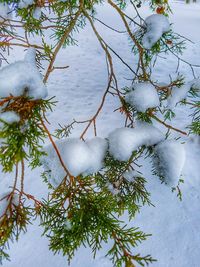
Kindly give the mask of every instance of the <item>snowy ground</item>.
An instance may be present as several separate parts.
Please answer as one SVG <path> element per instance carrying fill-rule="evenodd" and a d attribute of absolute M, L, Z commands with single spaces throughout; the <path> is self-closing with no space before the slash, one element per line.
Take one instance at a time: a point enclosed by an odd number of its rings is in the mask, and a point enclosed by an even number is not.
<path fill-rule="evenodd" d="M 152 194 L 151 198 L 155 207 L 144 207 L 131 225 L 138 226 L 147 233 L 152 233 L 151 237 L 137 249 L 143 254 L 150 254 L 158 260 L 152 267 L 199 267 L 200 257 L 200 180 L 200 143 L 191 140 L 187 145 L 187 159 L 184 171 L 185 183 L 183 187 L 183 202 L 179 201 L 169 188 L 160 184 L 159 180 L 151 174 L 147 164 L 143 166 L 145 177 L 148 177 L 148 188 Z M 78 47 L 70 47 L 60 53 L 58 60 L 59 65 L 67 65 L 71 66 L 64 73 L 57 71 L 52 74 L 49 84 L 49 91 L 51 96 L 56 95 L 59 102 L 56 111 L 48 116 L 53 130 L 58 123 L 65 124 L 69 123 L 74 119 L 86 119 L 95 113 L 102 95 L 106 87 L 107 76 L 104 53 L 98 44 L 89 26 L 80 33 Z M 62 267 L 67 266 L 66 259 L 59 255 L 54 256 L 48 249 L 48 240 L 40 235 L 42 231 L 35 222 L 29 229 L 28 233 L 20 238 L 18 243 L 11 244 L 10 249 L 11 262 L 4 262 L 3 267 Z M 184 2 L 172 2 L 172 8 L 175 13 L 169 17 L 174 24 L 174 29 L 179 33 L 193 40 L 196 44 L 188 44 L 188 49 L 184 56 L 184 58 L 195 64 L 200 64 L 200 36 L 199 32 L 200 18 L 200 4 L 185 5 Z M 99 136 L 106 136 L 113 129 L 122 125 L 122 116 L 112 112 L 118 105 L 117 99 L 109 96 L 102 112 L 97 122 L 97 128 Z M 76 255 L 71 264 L 72 267 L 112 267 L 110 261 L 104 257 L 106 249 L 110 244 L 105 244 L 104 248 L 97 254 L 97 258 L 93 260 L 89 249 L 81 248 Z M 97 23 L 99 31 L 103 34 L 105 38 L 124 58 L 130 65 L 134 60 L 134 56 L 130 54 L 126 36 L 111 32 Z M 27 171 L 26 191 L 39 197 L 46 196 L 47 190 L 40 177 L 40 169 L 33 172 Z M 167 73 L 175 71 L 176 67 L 176 59 L 171 57 L 167 60 L 162 59 L 154 76 L 163 81 L 167 80 Z M 117 16 L 107 7 L 102 7 L 98 14 L 100 18 L 116 28 L 123 30 Z M 128 85 L 129 81 L 123 78 L 131 78 L 131 74 L 117 59 L 114 63 L 120 86 Z M 186 113 L 178 112 L 177 123 L 183 128 L 187 124 Z M 191 72 L 186 65 L 181 65 L 181 70 L 190 80 L 192 76 Z M 1 190 L 9 186 L 9 182 L 5 176 L 1 181 Z M 144 17 L 149 13 L 147 6 L 141 10 Z M 72 133 L 77 137 L 81 130 L 77 127 Z M 14 54 L 14 58 L 18 59 L 22 54 Z"/>

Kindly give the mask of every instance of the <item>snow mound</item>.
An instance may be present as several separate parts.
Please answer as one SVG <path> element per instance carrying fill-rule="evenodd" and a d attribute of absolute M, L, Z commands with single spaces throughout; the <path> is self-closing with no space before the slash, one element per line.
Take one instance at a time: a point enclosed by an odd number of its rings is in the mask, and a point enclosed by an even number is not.
<path fill-rule="evenodd" d="M 144 48 L 147 49 L 151 49 L 154 44 L 160 39 L 163 34 L 164 33 L 170 30 L 170 24 L 168 19 L 166 16 L 159 14 L 154 14 L 152 15 L 151 15 L 145 19 L 146 31 L 146 32 L 143 37 L 142 42 Z"/>
<path fill-rule="evenodd" d="M 7 97 L 11 95 L 16 96 L 24 95 L 25 94 L 34 99 L 41 99 L 47 97 L 47 89 L 42 80 L 42 76 L 39 71 L 36 65 L 34 56 L 35 54 L 35 50 L 31 48 L 27 53 L 23 61 L 18 61 L 0 69 L 0 98 Z"/>
<path fill-rule="evenodd" d="M 137 150 L 141 145 L 150 146 L 155 145 L 164 139 L 164 136 L 162 132 L 152 125 L 151 124 L 143 123 L 138 123 L 135 128 L 119 128 L 110 133 L 109 138 L 108 136 L 109 142 L 109 153 L 116 159 L 120 161 L 127 161 L 131 156 L 133 151 Z"/>
<path fill-rule="evenodd" d="M 4 3 L 0 3 L 0 22 L 5 21 L 3 20 L 8 19 L 10 10 L 8 4 Z"/>
<path fill-rule="evenodd" d="M 20 117 L 19 116 L 16 112 L 12 111 L 8 111 L 6 112 L 0 113 L 0 127 L 1 129 L 4 125 L 4 122 L 8 124 L 12 124 L 13 123 L 18 122 L 20 121 Z"/>
<path fill-rule="evenodd" d="M 144 112 L 149 108 L 153 108 L 159 105 L 159 99 L 157 91 L 153 85 L 147 82 L 145 82 L 143 83 L 134 84 L 133 86 L 133 90 L 127 93 L 125 100 L 132 106 L 136 108 L 136 110 L 141 111 L 139 112 Z"/>
<path fill-rule="evenodd" d="M 178 87 L 173 87 L 171 91 L 171 95 L 168 98 L 168 108 L 173 109 L 176 105 L 177 103 L 186 98 L 189 91 L 191 87 L 191 83 L 187 83 L 185 84 L 181 87 L 180 88 Z"/>
<path fill-rule="evenodd" d="M 155 148 L 156 162 L 156 168 L 158 168 L 159 173 L 164 179 L 167 184 L 171 186 L 175 186 L 177 185 L 183 169 L 185 162 L 186 157 L 184 145 L 180 144 L 177 140 L 165 140 L 157 145 Z"/>
<path fill-rule="evenodd" d="M 63 161 L 65 165 L 69 171 L 71 175 L 75 176 L 75 177 L 81 174 L 88 175 L 99 171 L 103 166 L 103 161 L 107 148 L 107 141 L 101 138 L 96 137 L 86 142 L 84 142 L 77 138 L 71 138 L 64 140 L 60 140 L 56 142 L 59 151 Z M 56 188 L 62 181 L 66 174 L 61 164 L 54 148 L 50 145 L 45 148 L 45 151 L 48 155 L 44 157 L 42 161 L 45 171 L 49 171 L 49 182 Z"/>

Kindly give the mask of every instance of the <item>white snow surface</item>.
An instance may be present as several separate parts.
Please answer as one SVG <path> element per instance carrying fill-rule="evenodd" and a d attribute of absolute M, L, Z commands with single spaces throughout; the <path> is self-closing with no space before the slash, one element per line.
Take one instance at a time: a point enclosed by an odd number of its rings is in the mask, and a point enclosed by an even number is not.
<path fill-rule="evenodd" d="M 156 161 L 156 166 L 157 164 L 159 172 L 164 178 L 166 183 L 171 186 L 177 186 L 184 167 L 186 157 L 184 145 L 179 143 L 177 140 L 165 140 L 157 145 L 155 148 L 155 152 L 157 157 L 158 157 L 158 161 Z"/>
<path fill-rule="evenodd" d="M 7 193 L 0 194 L 0 198 L 1 202 L 0 203 L 1 203 L 0 208 L 0 220 L 1 218 L 4 214 L 7 208 L 9 202 L 9 198 L 7 198 L 7 195 L 11 192 L 5 192 Z"/>
<path fill-rule="evenodd" d="M 128 103 L 132 106 L 136 108 L 137 111 L 144 112 L 149 108 L 153 108 L 159 105 L 159 99 L 157 91 L 153 85 L 147 82 L 142 82 L 144 83 L 137 83 L 133 84 L 132 88 L 133 90 L 127 93 L 125 98 L 127 102 Z"/>
<path fill-rule="evenodd" d="M 16 194 L 12 194 L 12 200 L 11 199 L 11 195 L 12 191 L 8 191 L 1 194 L 0 195 L 1 204 L 0 207 L 0 221 L 1 219 L 5 213 L 5 211 L 7 215 L 8 214 L 11 212 L 8 210 L 6 210 L 9 204 L 10 200 L 12 201 L 11 204 L 16 206 L 19 205 L 19 195 L 15 193 Z"/>
<path fill-rule="evenodd" d="M 62 140 L 57 141 L 56 145 L 62 158 L 64 163 L 71 175 L 75 176 L 75 177 L 81 174 L 88 175 L 99 171 L 103 166 L 103 161 L 107 148 L 107 144 L 106 140 L 98 137 L 89 140 L 85 142 L 77 138 L 70 138 Z M 46 158 L 46 155 L 42 161 L 46 171 L 51 171 L 49 176 L 49 180 L 52 185 L 56 187 L 61 183 L 63 179 L 66 175 L 66 173 L 64 169 L 61 165 L 59 161 L 58 157 L 52 145 L 46 147 L 45 151 L 48 155 Z"/>
<path fill-rule="evenodd" d="M 127 161 L 131 156 L 133 151 L 136 151 L 141 145 L 150 146 L 155 145 L 164 139 L 164 134 L 159 130 L 157 128 L 150 124 L 144 123 L 139 123 L 137 124 L 136 124 L 135 128 L 119 128 L 110 133 L 108 138 L 109 140 L 109 153 L 116 159 L 120 161 Z"/>
<path fill-rule="evenodd" d="M 172 194 L 170 188 L 160 183 L 159 179 L 151 174 L 151 165 L 147 160 L 140 162 L 142 166 L 139 170 L 147 180 L 147 189 L 151 194 L 151 200 L 154 206 L 145 206 L 133 221 L 129 222 L 127 214 L 122 217 L 129 226 L 139 227 L 145 232 L 153 235 L 133 250 L 133 254 L 140 253 L 144 255 L 151 254 L 158 261 L 151 264 L 152 267 L 199 267 L 200 257 L 199 253 L 200 235 L 200 214 L 199 210 L 200 204 L 200 164 L 200 144 L 198 138 L 186 138 L 187 142 L 185 146 L 186 152 L 186 161 L 183 171 L 184 183 L 181 187 L 183 198 L 181 202 L 177 199 L 176 194 Z M 48 85 L 49 96 L 56 95 L 59 104 L 53 113 L 48 113 L 48 118 L 51 123 L 50 130 L 57 128 L 59 122 L 63 125 L 71 122 L 72 118 L 83 120 L 94 115 L 99 105 L 99 101 L 102 96 L 107 85 L 107 71 L 104 54 L 92 32 L 91 28 L 88 26 L 78 34 L 79 46 L 69 47 L 61 52 L 56 63 L 57 66 L 71 66 L 66 70 L 52 73 Z M 28 228 L 28 232 L 24 235 L 20 236 L 19 241 L 10 244 L 10 251 L 11 261 L 2 263 L 4 267 L 51 267 L 63 267 L 68 266 L 66 258 L 61 255 L 54 255 L 48 248 L 49 242 L 47 238 L 41 237 L 42 231 L 38 221 L 34 221 Z M 171 2 L 173 12 L 169 18 L 175 31 L 193 40 L 195 44 L 188 43 L 182 58 L 199 66 L 200 58 L 200 37 L 198 33 L 200 20 L 200 4 L 194 4 L 186 5 L 184 1 Z M 114 97 L 108 97 L 104 107 L 97 121 L 97 131 L 99 136 L 106 137 L 115 127 L 124 127 L 124 122 L 118 112 L 111 112 L 119 107 L 120 103 Z M 103 245 L 102 250 L 98 252 L 94 260 L 91 254 L 91 249 L 82 247 L 77 252 L 69 267 L 113 267 L 112 263 L 104 256 L 114 243 L 109 242 Z M 135 58 L 130 52 L 130 46 L 127 40 L 127 35 L 119 34 L 110 31 L 96 22 L 96 26 L 100 32 L 109 42 L 113 46 L 114 50 L 119 52 L 131 67 L 134 63 Z M 41 179 L 40 175 L 43 169 L 30 170 L 26 168 L 25 191 L 41 199 L 47 197 L 48 189 Z M 159 58 L 159 63 L 154 69 L 152 74 L 154 79 L 166 84 L 170 83 L 169 74 L 176 76 L 177 59 L 172 56 L 165 58 Z M 111 26 L 120 30 L 125 30 L 117 14 L 108 6 L 100 6 L 98 13 L 98 18 L 106 22 Z M 130 86 L 129 80 L 133 76 L 116 58 L 113 62 L 119 81 L 119 87 Z M 176 126 L 184 130 L 189 123 L 187 114 L 191 114 L 191 110 L 182 109 L 177 105 Z M 0 191 L 6 192 L 13 183 L 14 174 L 1 174 Z M 194 79 L 190 67 L 180 61 L 180 71 L 190 80 Z M 24 51 L 18 49 L 11 52 L 10 63 L 21 59 Z M 144 18 L 150 15 L 149 7 L 145 5 L 139 9 Z M 73 129 L 72 136 L 77 137 L 82 131 L 83 126 Z M 134 16 L 132 7 L 127 10 L 129 15 Z M 88 134 L 87 138 L 93 137 L 93 128 Z M 200 77 L 200 72 L 197 68 L 197 77 Z M 166 131 L 166 128 L 160 126 L 162 131 Z M 174 131 L 173 136 L 179 136 Z"/>
<path fill-rule="evenodd" d="M 7 66 L 0 68 L 0 97 L 3 98 L 7 97 L 11 95 L 15 96 L 19 96 L 25 94 L 34 99 L 41 99 L 47 97 L 47 89 L 42 80 L 42 77 L 36 65 L 35 60 L 33 61 L 34 50 L 32 48 L 26 53 L 28 53 L 23 61 L 19 61 L 12 63 Z"/>
<path fill-rule="evenodd" d="M 147 49 L 151 49 L 152 46 L 162 37 L 163 33 L 164 33 L 170 30 L 170 25 L 169 21 L 167 17 L 161 14 L 155 14 L 148 16 L 145 20 L 146 31 L 142 39 L 142 43 L 144 48 Z"/>
<path fill-rule="evenodd" d="M 0 3 L 0 22 L 1 22 L 9 17 L 9 11 L 10 11 L 9 7 L 7 3 Z"/>

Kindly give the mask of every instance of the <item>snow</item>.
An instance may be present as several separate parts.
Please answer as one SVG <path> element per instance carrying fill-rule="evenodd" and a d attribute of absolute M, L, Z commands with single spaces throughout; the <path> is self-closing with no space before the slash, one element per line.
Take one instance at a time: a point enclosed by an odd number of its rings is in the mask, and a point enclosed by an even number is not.
<path fill-rule="evenodd" d="M 113 184 L 109 183 L 107 183 L 107 188 L 115 197 L 120 191 L 120 190 L 114 187 Z"/>
<path fill-rule="evenodd" d="M 4 194 L 0 194 L 0 204 L 1 202 L 0 209 L 0 221 L 1 219 L 5 213 L 6 212 L 7 216 L 8 215 L 10 211 L 8 210 L 7 209 L 7 213 L 6 210 L 8 206 L 10 201 L 12 201 L 12 206 L 13 205 L 18 206 L 19 204 L 19 195 L 15 193 L 13 194 L 12 190 L 7 192 L 2 193 Z M 12 200 L 11 199 L 12 197 Z"/>
<path fill-rule="evenodd" d="M 24 61 L 18 61 L 10 64 L 0 69 L 0 97 L 3 98 L 7 97 L 11 95 L 16 96 L 20 96 L 24 94 L 28 94 L 28 96 L 34 99 L 41 99 L 47 97 L 47 89 L 42 80 L 42 76 L 36 66 L 35 61 L 33 63 L 33 57 L 34 51 L 32 48 L 26 53 L 29 53 L 25 57 Z"/>
<path fill-rule="evenodd" d="M 185 162 L 186 156 L 185 152 L 184 145 L 180 143 L 176 140 L 165 140 L 157 145 L 155 148 L 155 153 L 157 157 L 158 161 L 156 161 L 156 167 L 158 164 L 158 171 L 164 179 L 165 182 L 172 187 L 177 185 L 179 180 L 182 173 Z"/>
<path fill-rule="evenodd" d="M 61 140 L 56 142 L 56 146 L 57 146 L 64 163 L 69 171 L 71 175 L 75 176 L 75 177 L 86 171 L 90 166 L 88 161 L 90 157 L 90 151 L 86 144 L 78 138 L 73 138 L 75 139 L 71 139 Z M 62 181 L 66 175 L 66 173 L 60 163 L 57 155 L 52 145 L 49 145 L 45 150 L 48 156 L 44 158 L 44 164 L 45 170 L 51 171 L 50 175 L 50 179 L 49 182 L 55 187 L 57 187 Z"/>
<path fill-rule="evenodd" d="M 164 33 L 170 30 L 170 24 L 168 19 L 166 16 L 159 14 L 155 14 L 151 15 L 145 19 L 146 32 L 143 37 L 142 40 L 143 47 L 146 49 L 151 49 L 152 46 L 162 37 L 163 33 Z"/>
<path fill-rule="evenodd" d="M 10 192 L 7 192 L 0 195 L 0 201 L 1 199 L 0 204 L 1 202 L 0 207 L 0 219 L 1 219 L 5 212 L 9 203 L 9 198 L 6 196 L 8 196 Z"/>
<path fill-rule="evenodd" d="M 12 111 L 5 111 L 7 112 L 0 113 L 0 127 L 1 129 L 4 125 L 4 122 L 8 124 L 12 124 L 13 123 L 18 122 L 20 121 L 20 117 L 19 116 L 16 112 Z"/>
<path fill-rule="evenodd" d="M 197 78 L 195 79 L 190 82 L 191 86 L 191 88 L 195 89 L 197 94 L 198 94 L 199 98 L 200 96 L 200 78 Z"/>
<path fill-rule="evenodd" d="M 149 108 L 153 108 L 159 105 L 159 99 L 158 94 L 154 86 L 151 84 L 147 82 L 145 82 L 141 83 L 133 84 L 133 90 L 127 93 L 125 98 L 127 102 L 128 103 L 132 106 L 136 108 L 137 111 L 144 112 Z"/>
<path fill-rule="evenodd" d="M 107 143 L 104 139 L 96 137 L 89 140 L 85 142 L 77 138 L 71 138 L 60 140 L 56 142 L 56 146 L 57 146 L 60 154 L 65 165 L 69 171 L 71 175 L 75 176 L 75 177 L 81 174 L 88 175 L 99 171 L 103 166 L 103 161 L 107 148 Z M 59 161 L 58 157 L 52 145 L 50 145 L 45 148 L 45 151 L 47 154 L 42 161 L 45 169 L 45 171 L 50 171 L 49 181 L 55 188 L 61 183 L 63 179 L 66 175 L 65 171 L 61 165 Z"/>
<path fill-rule="evenodd" d="M 36 7 L 36 8 L 33 13 L 33 18 L 36 18 L 34 19 L 39 20 L 42 14 L 41 9 L 40 7 Z"/>
<path fill-rule="evenodd" d="M 32 48 L 32 47 L 28 49 L 24 57 L 24 61 L 27 62 L 28 62 L 34 66 L 36 66 L 36 60 L 35 62 L 36 56 L 36 52 L 35 48 Z"/>
<path fill-rule="evenodd" d="M 131 171 L 126 171 L 123 175 L 124 178 L 129 182 L 134 182 L 135 178 L 140 177 L 141 177 L 141 174 L 139 173 L 135 170 L 129 170 Z"/>
<path fill-rule="evenodd" d="M 200 95 L 200 79 L 196 78 L 188 82 L 184 82 L 186 83 L 180 87 L 174 87 L 172 88 L 170 96 L 168 98 L 168 108 L 173 109 L 176 105 L 179 102 L 187 98 L 189 92 L 191 88 L 195 89 L 196 92 L 199 97 Z"/>
<path fill-rule="evenodd" d="M 22 9 L 22 8 L 26 8 L 30 5 L 34 4 L 34 0 L 21 0 L 18 5 L 18 7 Z"/>
<path fill-rule="evenodd" d="M 188 81 L 188 83 L 185 83 L 183 86 L 179 87 L 174 87 L 172 88 L 170 96 L 168 98 L 168 107 L 169 109 L 173 109 L 176 105 L 176 104 L 182 100 L 184 100 L 186 98 L 189 91 L 191 87 L 191 85 Z"/>
<path fill-rule="evenodd" d="M 106 140 L 98 137 L 96 137 L 86 142 L 86 143 L 90 150 L 90 158 L 89 163 L 90 161 L 90 167 L 86 171 L 84 174 L 87 175 L 98 172 L 103 166 L 103 161 L 108 148 L 108 144 Z"/>
<path fill-rule="evenodd" d="M 109 140 L 109 153 L 116 159 L 120 161 L 127 161 L 131 156 L 134 150 L 135 152 L 139 147 L 144 145 L 146 146 L 150 146 L 154 145 L 158 143 L 164 139 L 164 136 L 161 131 L 157 129 L 157 128 L 150 124 L 144 123 L 139 123 L 134 127 L 136 128 L 119 128 L 110 133 L 108 138 Z"/>
<path fill-rule="evenodd" d="M 0 3 L 0 22 L 1 22 L 6 19 L 8 18 L 9 14 L 9 7 L 7 3 Z"/>

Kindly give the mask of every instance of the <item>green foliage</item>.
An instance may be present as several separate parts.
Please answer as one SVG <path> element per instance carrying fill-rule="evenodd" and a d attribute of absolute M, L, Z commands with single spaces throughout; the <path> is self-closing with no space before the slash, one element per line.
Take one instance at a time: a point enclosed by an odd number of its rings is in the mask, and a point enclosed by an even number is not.
<path fill-rule="evenodd" d="M 13 195 L 11 192 L 11 196 L 7 196 L 8 200 L 8 204 L 6 210 L 4 214 L 0 219 L 0 265 L 4 259 L 9 260 L 9 255 L 5 252 L 9 247 L 9 242 L 12 241 L 17 241 L 19 237 L 22 232 L 25 233 L 27 230 L 27 225 L 30 224 L 30 220 L 34 213 L 33 209 L 28 207 L 29 206 L 24 206 L 24 200 L 22 200 L 20 196 Z M 15 203 L 14 198 L 17 198 L 15 197 L 19 198 L 19 203 Z"/>
<path fill-rule="evenodd" d="M 95 175 L 95 180 L 100 190 L 104 190 L 115 199 L 115 201 L 117 204 L 117 209 L 114 211 L 120 216 L 127 210 L 129 214 L 130 219 L 134 217 L 137 211 L 138 213 L 141 206 L 146 204 L 151 205 L 149 192 L 145 188 L 146 181 L 139 172 L 135 178 L 134 176 L 130 179 L 126 180 L 126 175 L 127 171 L 132 170 L 131 164 L 137 161 L 137 157 L 143 152 L 143 148 L 138 152 L 134 152 L 128 162 L 121 162 L 114 159 L 108 154 L 105 160 L 105 166 L 103 170 Z"/>
<path fill-rule="evenodd" d="M 110 239 L 114 241 L 112 248 L 108 251 L 107 255 L 112 261 L 114 265 L 119 267 L 131 260 L 136 261 L 143 266 L 147 263 L 155 261 L 151 256 L 132 255 L 132 249 L 149 236 L 135 228 L 129 228 L 121 225 L 125 223 L 120 218 L 128 209 L 130 220 L 140 209 L 140 207 L 146 204 L 151 205 L 150 199 L 150 195 L 145 187 L 146 180 L 140 174 L 128 180 L 125 177 L 125 173 L 132 168 L 131 165 L 143 151 L 143 148 L 138 152 L 134 152 L 128 162 L 121 162 L 114 160 L 108 153 L 106 157 L 104 168 L 99 172 L 91 176 L 79 176 L 72 180 L 68 180 L 64 179 L 60 186 L 54 190 L 47 200 L 43 202 L 43 206 L 40 210 L 41 224 L 44 228 L 44 233 L 50 240 L 50 249 L 56 253 L 62 251 L 63 255 L 66 255 L 70 262 L 75 252 L 81 245 L 88 246 L 92 249 L 94 256 L 101 247 L 103 242 L 109 242 Z M 44 173 L 43 178 L 48 184 L 48 173 Z M 118 192 L 116 193 L 112 190 L 110 186 Z"/>
<path fill-rule="evenodd" d="M 105 184 L 107 182 L 98 174 L 94 177 L 95 181 L 89 177 L 78 177 L 71 186 L 67 186 L 63 183 L 52 195 L 48 200 L 43 202 L 43 207 L 40 211 L 41 221 L 41 225 L 45 228 L 44 232 L 50 240 L 50 249 L 56 253 L 62 251 L 63 255 L 66 255 L 70 262 L 75 252 L 81 245 L 88 246 L 92 249 L 94 256 L 101 247 L 103 242 L 108 242 L 111 238 L 115 243 L 106 255 L 111 258 L 114 265 L 120 267 L 129 260 L 133 259 L 143 266 L 143 262 L 149 263 L 155 260 L 151 256 L 140 257 L 132 255 L 132 249 L 139 243 L 149 237 L 136 228 L 128 228 L 122 225 L 123 222 L 115 214 L 122 213 L 125 209 L 123 205 L 129 206 L 131 211 L 135 213 L 135 209 L 139 210 L 134 201 L 138 202 L 142 199 L 143 204 L 149 201 L 148 194 L 144 189 L 143 184 L 144 180 L 138 178 L 133 186 L 122 188 L 119 194 L 120 204 L 115 195 L 109 192 Z M 134 207 L 130 207 L 133 203 Z M 95 186 L 96 179 L 97 181 Z"/>
<path fill-rule="evenodd" d="M 2 139 L 2 143 L 0 149 L 0 162 L 5 172 L 11 172 L 16 164 L 24 159 L 28 160 L 32 169 L 40 165 L 40 158 L 45 154 L 42 150 L 42 146 L 41 143 L 47 135 L 41 124 L 41 117 L 46 110 L 51 108 L 54 103 L 50 100 L 42 100 L 35 104 L 31 110 L 32 111 L 22 110 L 21 112 L 21 107 L 18 107 L 18 102 L 14 102 L 10 104 L 10 109 L 14 109 L 21 116 L 21 120 L 19 123 L 15 123 L 9 124 L 3 121 L 4 127 L 0 129 L 0 138 Z M 24 99 L 25 103 L 29 103 L 31 105 L 32 102 L 27 99 Z M 6 110 L 9 110 L 9 104 L 6 108 Z"/>
<path fill-rule="evenodd" d="M 192 123 L 189 127 L 189 128 L 191 132 L 191 133 L 195 134 L 200 135 L 200 101 L 194 101 L 190 104 L 192 104 L 192 107 L 194 111 L 193 111 L 192 115 L 193 119 Z"/>
<path fill-rule="evenodd" d="M 18 163 L 26 160 L 31 168 L 35 168 L 41 165 L 41 159 L 45 154 L 43 150 L 43 145 L 47 136 L 56 149 L 53 139 L 44 124 L 46 117 L 45 113 L 52 110 L 55 103 L 52 99 L 36 101 L 23 96 L 15 98 L 11 96 L 7 99 L 0 99 L 2 111 L 15 111 L 19 116 L 21 121 L 9 124 L 2 120 L 3 126 L 0 130 L 1 145 L 0 150 L 0 162 L 4 172 L 11 172 L 16 167 L 16 181 L 13 187 L 12 195 L 9 199 L 8 207 L 0 220 L 0 262 L 4 259 L 10 259 L 6 251 L 9 247 L 9 241 L 17 240 L 21 232 L 25 232 L 32 219 L 39 216 L 44 230 L 44 234 L 50 239 L 50 249 L 56 253 L 62 252 L 70 261 L 78 248 L 82 245 L 91 247 L 94 257 L 104 242 L 112 244 L 107 254 L 115 267 L 133 267 L 135 262 L 143 266 L 155 261 L 150 255 L 144 256 L 133 253 L 135 247 L 149 236 L 145 234 L 137 228 L 133 227 L 128 228 L 122 219 L 122 215 L 127 212 L 130 220 L 134 218 L 144 204 L 151 205 L 150 194 L 146 188 L 147 181 L 135 167 L 139 168 L 137 160 L 141 157 L 154 157 L 154 147 L 141 147 L 135 151 L 127 162 L 117 161 L 107 153 L 102 170 L 92 175 L 73 177 L 67 173 L 59 187 L 54 189 L 48 179 L 49 172 L 43 172 L 42 177 L 49 189 L 49 197 L 41 203 L 32 196 L 25 193 L 23 188 L 24 178 L 24 167 L 21 171 L 22 175 L 20 182 L 17 179 L 18 169 Z M 165 120 L 173 120 L 175 113 L 163 106 L 163 102 L 169 97 L 173 87 L 181 87 L 184 83 L 184 78 L 180 76 L 173 80 L 171 79 L 170 84 L 163 87 L 151 79 L 152 68 L 156 63 L 159 56 L 171 54 L 181 61 L 180 56 L 185 48 L 188 40 L 170 30 L 164 34 L 150 50 L 144 49 L 142 45 L 142 39 L 146 31 L 144 22 L 138 14 L 141 23 L 125 14 L 125 9 L 129 1 L 123 0 L 113 1 L 111 6 L 117 11 L 125 24 L 133 53 L 139 57 L 136 72 L 129 68 L 134 74 L 133 82 L 150 82 L 158 89 L 161 105 L 153 109 L 148 109 L 145 113 L 139 112 L 125 101 L 125 97 L 130 88 L 123 88 L 121 92 L 118 88 L 111 55 L 109 51 L 113 51 L 96 30 L 94 24 L 97 6 L 104 2 L 100 0 L 87 0 L 81 1 L 75 0 L 63 1 L 37 1 L 25 8 L 19 8 L 19 0 L 0 0 L 1 3 L 9 3 L 12 7 L 12 11 L 19 20 L 8 22 L 15 25 L 5 26 L 1 22 L 0 29 L 1 36 L 9 36 L 13 42 L 17 40 L 19 46 L 26 48 L 30 46 L 37 48 L 36 60 L 38 68 L 43 69 L 43 61 L 49 63 L 44 79 L 45 83 L 50 73 L 57 68 L 54 64 L 59 49 L 71 45 L 76 45 L 77 41 L 74 37 L 89 21 L 96 36 L 106 55 L 110 80 L 108 93 L 119 96 L 121 106 L 118 110 L 125 116 L 125 126 L 134 127 L 135 120 L 152 123 L 153 118 L 169 129 L 178 130 L 165 124 Z M 195 88 L 190 88 L 191 103 L 185 100 L 181 103 L 192 107 L 192 123 L 189 127 L 191 132 L 200 135 L 200 102 L 195 99 L 199 95 Z M 157 12 L 166 16 L 171 11 L 167 0 L 151 0 L 148 5 Z M 78 122 L 74 120 L 71 124 L 63 126 L 56 130 L 54 137 L 61 138 L 69 137 L 74 126 Z M 3 53 L 12 47 L 12 43 L 6 38 L 1 37 L 0 48 Z M 40 45 L 30 45 L 29 36 L 40 37 L 41 41 Z M 178 186 L 172 190 L 177 192 L 177 196 L 182 200 L 182 194 L 179 186 L 182 180 L 180 180 Z M 40 18 L 34 18 L 34 12 L 37 7 L 42 7 Z M 142 4 L 140 0 L 129 2 L 137 10 Z M 96 116 L 91 120 L 86 120 L 89 126 L 93 124 L 96 132 Z M 19 192 L 19 203 L 13 203 L 13 195 Z M 156 169 L 152 171 L 164 182 L 164 178 Z M 34 206 L 26 206 L 26 200 L 33 200 Z M 24 36 L 19 35 L 18 27 L 24 32 Z M 163 117 L 163 121 L 156 117 L 157 112 Z M 132 23 L 138 26 L 136 30 L 132 31 Z M 132 172 L 132 176 L 127 179 L 127 172 Z M 124 63 L 124 61 L 118 54 L 113 53 Z M 46 40 L 47 36 L 52 38 L 50 43 Z M 21 189 L 16 189 L 19 182 Z M 96 115 L 101 111 L 100 107 Z"/>
<path fill-rule="evenodd" d="M 164 33 L 160 39 L 152 46 L 152 48 L 148 50 L 144 49 L 144 53 L 143 56 L 146 67 L 150 67 L 148 66 L 153 63 L 155 65 L 157 60 L 157 56 L 172 54 L 177 57 L 177 55 L 182 55 L 182 54 L 186 47 L 186 42 L 189 41 L 182 36 L 176 33 L 171 30 L 167 31 L 169 32 Z M 142 46 L 142 39 L 146 31 L 145 27 L 140 27 L 135 33 L 137 39 L 141 46 Z M 138 54 L 138 49 L 136 45 L 135 44 L 132 48 L 134 54 Z"/>

